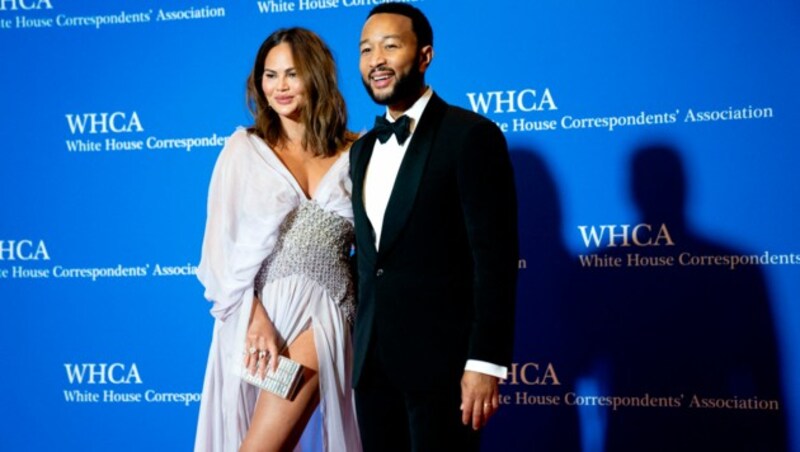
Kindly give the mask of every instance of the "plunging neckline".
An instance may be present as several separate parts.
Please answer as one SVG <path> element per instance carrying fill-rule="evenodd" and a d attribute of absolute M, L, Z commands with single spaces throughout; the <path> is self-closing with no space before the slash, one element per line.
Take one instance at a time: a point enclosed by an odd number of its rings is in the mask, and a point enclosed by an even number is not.
<path fill-rule="evenodd" d="M 321 189 L 323 189 L 330 175 L 340 162 L 349 152 L 349 150 L 342 151 L 336 159 L 321 177 L 313 194 L 306 194 L 296 177 L 270 146 L 262 139 L 256 135 L 252 134 L 265 149 L 272 159 L 274 159 L 279 171 L 284 173 L 284 177 L 288 180 L 298 194 L 306 201 L 318 201 L 318 195 Z"/>

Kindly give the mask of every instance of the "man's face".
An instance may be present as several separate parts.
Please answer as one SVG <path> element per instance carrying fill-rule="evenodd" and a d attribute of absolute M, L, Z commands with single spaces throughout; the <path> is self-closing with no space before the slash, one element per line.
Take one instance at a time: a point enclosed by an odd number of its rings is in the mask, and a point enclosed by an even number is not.
<path fill-rule="evenodd" d="M 411 19 L 402 15 L 383 13 L 379 13 L 370 17 L 363 27 L 360 45 L 360 70 L 365 88 L 376 103 L 389 106 L 403 104 L 418 97 L 423 89 L 424 81 L 423 75 L 432 54 L 430 46 L 418 50 L 417 39 L 413 31 Z"/>

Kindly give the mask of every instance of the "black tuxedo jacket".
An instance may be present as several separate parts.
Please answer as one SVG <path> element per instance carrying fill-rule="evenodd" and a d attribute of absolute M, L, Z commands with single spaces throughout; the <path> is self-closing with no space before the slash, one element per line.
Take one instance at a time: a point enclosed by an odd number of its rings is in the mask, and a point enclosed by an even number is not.
<path fill-rule="evenodd" d="M 494 123 L 474 113 L 449 105 L 434 94 L 423 112 L 403 160 L 387 206 L 378 251 L 374 243 L 374 231 L 365 211 L 363 196 L 364 175 L 375 144 L 375 132 L 368 132 L 352 145 L 350 157 L 355 228 L 358 289 L 358 306 L 354 329 L 354 357 L 353 384 L 358 387 L 365 367 L 377 358 L 395 384 L 406 390 L 431 389 L 459 380 L 467 359 L 477 359 L 500 365 L 510 365 L 513 339 L 513 319 L 518 253 L 515 185 L 504 136 Z"/>

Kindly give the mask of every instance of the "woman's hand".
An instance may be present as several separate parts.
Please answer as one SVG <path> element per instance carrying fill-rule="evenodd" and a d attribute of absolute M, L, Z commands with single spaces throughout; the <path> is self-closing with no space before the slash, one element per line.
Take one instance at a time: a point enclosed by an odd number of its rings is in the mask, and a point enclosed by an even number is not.
<path fill-rule="evenodd" d="M 255 374 L 256 370 L 261 378 L 265 377 L 267 365 L 269 365 L 274 372 L 277 368 L 277 358 L 279 351 L 279 336 L 260 300 L 256 296 L 254 299 L 249 321 L 245 344 L 245 365 L 250 373 Z"/>

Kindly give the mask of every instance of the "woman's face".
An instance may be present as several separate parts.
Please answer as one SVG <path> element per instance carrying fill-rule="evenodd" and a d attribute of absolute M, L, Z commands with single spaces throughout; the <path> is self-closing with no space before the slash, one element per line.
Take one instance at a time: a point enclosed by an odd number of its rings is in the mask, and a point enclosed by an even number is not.
<path fill-rule="evenodd" d="M 262 88 L 269 105 L 282 119 L 286 118 L 294 120 L 298 119 L 302 110 L 306 106 L 305 87 L 294 66 L 291 48 L 288 43 L 281 43 L 270 50 L 265 58 L 264 71 L 262 78 Z"/>

